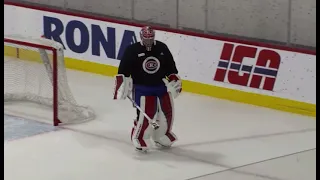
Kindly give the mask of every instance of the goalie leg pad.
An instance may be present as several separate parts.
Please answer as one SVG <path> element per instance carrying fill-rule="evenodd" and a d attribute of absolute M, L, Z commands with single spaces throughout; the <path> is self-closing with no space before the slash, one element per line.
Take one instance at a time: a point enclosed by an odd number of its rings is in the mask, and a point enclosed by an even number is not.
<path fill-rule="evenodd" d="M 159 115 L 159 123 L 160 127 L 153 133 L 153 140 L 158 143 L 164 146 L 171 146 L 177 139 L 176 135 L 172 132 L 172 127 L 174 120 L 174 108 L 173 99 L 170 93 L 165 93 L 164 95 L 159 98 L 160 99 L 159 104 L 160 104 Z"/>
<path fill-rule="evenodd" d="M 138 148 L 147 148 L 147 145 L 146 140 L 149 140 L 151 135 L 150 132 L 152 128 L 153 127 L 149 126 L 149 121 L 145 118 L 143 114 L 139 112 L 137 118 L 136 125 L 133 131 L 132 136 L 132 141 L 135 147 Z M 153 96 L 142 96 L 141 95 L 139 105 L 140 103 L 140 108 L 151 118 L 152 118 L 156 117 L 157 111 L 157 97 Z"/>
<path fill-rule="evenodd" d="M 137 119 L 134 119 L 134 124 L 132 128 L 131 135 L 131 142 L 132 140 L 135 129 L 137 125 Z"/>

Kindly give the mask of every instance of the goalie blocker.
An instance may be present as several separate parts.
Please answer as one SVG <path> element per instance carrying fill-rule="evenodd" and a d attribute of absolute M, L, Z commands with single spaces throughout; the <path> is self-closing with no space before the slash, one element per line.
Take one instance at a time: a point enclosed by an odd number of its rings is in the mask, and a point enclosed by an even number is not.
<path fill-rule="evenodd" d="M 136 148 L 138 150 L 146 151 L 150 140 L 152 139 L 157 145 L 164 147 L 170 147 L 177 139 L 176 135 L 172 132 L 172 128 L 174 120 L 174 106 L 173 99 L 177 97 L 181 93 L 182 87 L 181 81 L 172 55 L 167 46 L 162 42 L 154 40 L 155 32 L 151 27 L 147 26 L 140 31 L 141 42 L 133 44 L 127 47 L 121 60 L 118 71 L 118 75 L 115 76 L 115 82 L 114 99 L 126 99 L 127 96 L 132 94 L 132 98 L 136 103 L 151 119 L 155 120 L 161 126 L 155 130 L 150 126 L 147 118 L 137 108 L 137 116 L 134 121 L 134 125 L 132 129 L 131 138 L 133 144 Z"/>

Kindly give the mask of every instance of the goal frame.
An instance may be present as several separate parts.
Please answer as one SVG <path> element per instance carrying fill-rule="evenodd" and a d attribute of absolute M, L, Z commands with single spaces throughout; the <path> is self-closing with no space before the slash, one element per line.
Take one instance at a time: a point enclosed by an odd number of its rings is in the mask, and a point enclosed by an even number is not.
<path fill-rule="evenodd" d="M 4 43 L 9 43 L 36 48 L 52 51 L 52 75 L 53 103 L 53 124 L 54 126 L 58 126 L 61 122 L 62 123 L 59 119 L 58 112 L 59 112 L 58 107 L 59 104 L 58 99 L 58 61 L 57 63 L 58 59 L 57 53 L 58 49 L 54 47 L 40 44 L 13 39 L 8 38 L 4 37 Z M 19 48 L 17 48 L 17 56 L 19 52 Z"/>

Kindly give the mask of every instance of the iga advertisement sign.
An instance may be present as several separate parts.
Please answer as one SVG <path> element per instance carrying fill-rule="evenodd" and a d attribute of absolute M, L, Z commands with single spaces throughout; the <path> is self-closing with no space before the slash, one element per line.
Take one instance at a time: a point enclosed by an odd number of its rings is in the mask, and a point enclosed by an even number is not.
<path fill-rule="evenodd" d="M 260 94 L 290 99 L 315 104 L 316 94 L 316 56 L 314 55 L 258 46 L 244 44 L 200 37 L 158 30 L 156 33 L 156 39 L 164 42 L 167 44 L 175 59 L 180 75 L 183 79 L 204 84 Z M 4 34 L 18 34 L 26 36 L 39 37 L 43 35 L 48 38 L 60 42 L 65 48 L 65 56 L 71 58 L 106 65 L 117 67 L 126 46 L 139 41 L 139 36 L 140 27 L 133 26 L 91 18 L 33 9 L 4 4 Z"/>
<path fill-rule="evenodd" d="M 231 84 L 245 86 L 253 88 L 266 90 L 273 91 L 276 79 L 281 61 L 281 56 L 276 51 L 265 49 L 260 50 L 255 47 L 251 47 L 243 45 L 236 45 L 228 43 L 225 43 L 223 47 L 217 69 L 214 78 L 215 81 L 223 82 L 227 82 Z"/>

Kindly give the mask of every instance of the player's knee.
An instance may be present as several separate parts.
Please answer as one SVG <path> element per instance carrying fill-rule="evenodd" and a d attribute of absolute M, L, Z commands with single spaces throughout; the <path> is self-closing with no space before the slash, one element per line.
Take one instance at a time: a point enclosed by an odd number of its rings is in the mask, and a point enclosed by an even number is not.
<path fill-rule="evenodd" d="M 163 112 L 166 117 L 166 118 L 170 118 L 171 120 L 174 109 L 173 102 L 168 93 L 165 94 L 165 95 L 160 98 L 160 100 L 161 108 Z"/>
<path fill-rule="evenodd" d="M 140 106 L 143 111 L 144 109 L 144 111 L 151 119 L 154 118 L 155 115 L 157 111 L 157 97 L 153 96 L 141 96 L 140 101 L 141 106 L 140 104 Z M 144 116 L 141 111 L 138 116 Z"/>

